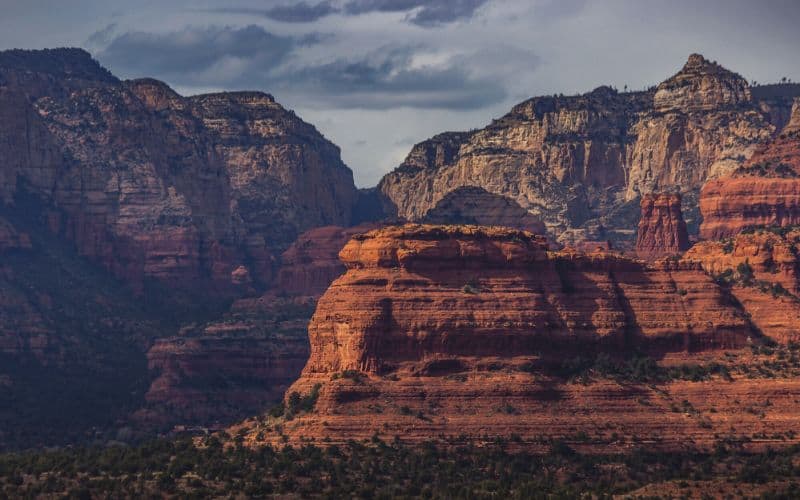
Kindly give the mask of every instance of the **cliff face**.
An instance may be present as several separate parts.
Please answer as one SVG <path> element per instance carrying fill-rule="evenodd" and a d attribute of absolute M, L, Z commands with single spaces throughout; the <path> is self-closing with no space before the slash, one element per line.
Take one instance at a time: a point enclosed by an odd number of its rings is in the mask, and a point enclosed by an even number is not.
<path fill-rule="evenodd" d="M 357 195 L 350 170 L 341 162 L 338 148 L 265 93 L 241 92 L 182 97 L 160 81 L 148 79 L 121 82 L 80 50 L 0 51 L 0 254 L 0 429 L 0 445 L 79 441 L 88 428 L 110 429 L 143 405 L 137 421 L 154 424 L 211 422 L 240 417 L 275 402 L 300 371 L 309 352 L 305 326 L 310 315 L 309 306 L 276 300 L 235 303 L 237 308 L 220 319 L 222 302 L 245 295 L 255 296 L 274 281 L 276 259 L 302 231 L 321 225 L 349 225 Z M 194 326 L 176 331 L 190 320 Z M 324 288 L 322 276 L 313 285 Z"/>
<path fill-rule="evenodd" d="M 490 193 L 480 187 L 470 186 L 455 189 L 442 198 L 433 208 L 426 213 L 423 222 L 427 224 L 445 224 L 478 225 L 510 227 L 527 231 L 537 234 L 544 234 L 546 229 L 543 223 L 511 199 L 506 197 Z"/>
<path fill-rule="evenodd" d="M 800 230 L 789 230 L 782 231 L 757 230 L 722 241 L 708 241 L 700 242 L 684 255 L 684 259 L 701 262 L 706 271 L 731 288 L 731 292 L 748 313 L 754 324 L 763 334 L 783 343 L 799 341 L 798 320 L 800 316 Z"/>
<path fill-rule="evenodd" d="M 315 409 L 288 419 L 249 421 L 231 430 L 244 433 L 246 442 L 319 439 L 336 443 L 378 435 L 386 439 L 398 434 L 404 441 L 421 442 L 436 437 L 459 443 L 518 435 L 518 446 L 535 448 L 551 439 L 564 439 L 577 446 L 607 452 L 610 446 L 623 450 L 642 440 L 659 449 L 713 445 L 719 435 L 746 436 L 763 432 L 786 433 L 797 423 L 794 369 L 756 381 L 762 361 L 756 356 L 762 332 L 786 343 L 791 340 L 767 308 L 781 306 L 785 325 L 797 318 L 790 297 L 739 294 L 744 288 L 714 281 L 704 269 L 721 261 L 709 243 L 685 259 L 663 259 L 652 265 L 606 253 L 547 252 L 543 238 L 521 231 L 470 226 L 408 226 L 383 228 L 353 238 L 339 254 L 348 269 L 322 296 L 309 326 L 310 356 L 301 376 L 286 394 L 319 392 Z M 775 235 L 755 244 L 737 243 L 731 253 L 736 259 L 770 250 L 769 260 L 789 265 L 787 249 L 798 242 Z M 767 417 L 749 414 L 735 400 L 774 406 Z M 621 372 L 614 363 L 627 363 Z M 640 357 L 646 352 L 650 365 Z"/>
<path fill-rule="evenodd" d="M 355 235 L 366 232 L 377 227 L 372 223 L 366 223 L 348 228 L 329 226 L 312 229 L 300 235 L 297 239 L 282 255 L 281 264 L 276 282 L 276 288 L 281 293 L 293 296 L 318 298 L 324 293 L 333 281 L 345 272 L 345 267 L 339 259 L 339 253 L 348 241 Z"/>
<path fill-rule="evenodd" d="M 364 224 L 349 228 L 329 226 L 312 229 L 303 233 L 281 256 L 281 265 L 272 289 L 260 297 L 237 300 L 223 317 L 200 327 L 185 328 L 176 336 L 158 339 L 147 353 L 148 365 L 153 380 L 145 396 L 146 404 L 136 415 L 136 421 L 147 426 L 166 427 L 174 425 L 216 424 L 233 421 L 261 412 L 280 401 L 286 389 L 297 377 L 308 359 L 309 349 L 307 326 L 317 300 L 337 277 L 345 272 L 345 267 L 338 257 L 340 250 L 353 236 L 374 228 L 375 224 Z"/>
<path fill-rule="evenodd" d="M 230 422 L 265 411 L 280 400 L 287 387 L 296 379 L 307 359 L 309 350 L 306 329 L 313 303 L 298 303 L 273 299 L 269 300 L 248 299 L 236 302 L 231 310 L 222 318 L 199 327 L 185 327 L 178 335 L 157 340 L 147 354 L 147 366 L 153 380 L 145 395 L 145 405 L 134 414 L 134 420 L 147 427 L 170 428 L 174 425 L 218 425 L 222 422 Z"/>
<path fill-rule="evenodd" d="M 652 91 L 620 94 L 607 87 L 577 97 L 538 97 L 515 106 L 508 115 L 475 132 L 442 134 L 415 146 L 402 165 L 382 179 L 379 187 L 399 216 L 419 221 L 450 192 L 462 186 L 479 186 L 489 192 L 511 198 L 523 208 L 541 219 L 553 233 L 569 238 L 570 231 L 602 225 L 614 240 L 632 240 L 626 205 L 646 193 L 677 190 L 693 198 L 708 179 L 729 174 L 751 156 L 757 144 L 771 137 L 789 111 L 790 101 L 770 98 L 768 105 L 754 97 L 745 79 L 693 54 L 682 70 Z M 691 222 L 696 223 L 696 214 L 691 213 Z"/>
<path fill-rule="evenodd" d="M 80 253 L 96 260 L 138 288 L 149 277 L 171 286 L 191 287 L 202 282 L 213 282 L 219 291 L 231 288 L 233 271 L 244 265 L 259 284 L 270 280 L 271 254 L 283 250 L 300 231 L 316 225 L 348 223 L 356 192 L 350 171 L 340 161 L 338 149 L 266 94 L 236 93 L 183 98 L 157 80 L 118 81 L 80 49 L 45 51 L 12 51 L 0 54 L 0 113 L 5 140 L 0 149 L 0 192 L 5 203 L 12 203 L 21 187 L 41 197 L 51 209 L 51 228 L 74 241 Z"/>
<path fill-rule="evenodd" d="M 340 254 L 348 270 L 322 297 L 309 327 L 312 354 L 304 371 L 305 375 L 353 370 L 385 374 L 407 363 L 423 370 L 426 360 L 438 356 L 519 356 L 550 349 L 569 352 L 579 345 L 621 350 L 637 348 L 693 350 L 741 345 L 748 333 L 748 323 L 699 267 L 666 262 L 655 268 L 608 254 L 547 253 L 545 243 L 528 233 L 471 226 L 405 226 L 380 229 L 352 239 Z"/>
<path fill-rule="evenodd" d="M 655 259 L 670 255 L 680 254 L 689 248 L 688 234 L 686 225 L 683 219 L 681 209 L 681 196 L 677 194 L 663 194 L 661 195 L 646 195 L 642 197 L 641 206 L 641 216 L 638 228 L 636 246 L 636 253 L 646 259 Z"/>
<path fill-rule="evenodd" d="M 700 235 L 705 239 L 714 239 L 733 236 L 747 227 L 768 226 L 784 227 L 800 224 L 800 102 L 796 99 L 790 120 L 779 136 L 760 147 L 749 161 L 730 177 L 713 180 L 705 185 L 700 195 L 700 208 L 703 218 Z"/>

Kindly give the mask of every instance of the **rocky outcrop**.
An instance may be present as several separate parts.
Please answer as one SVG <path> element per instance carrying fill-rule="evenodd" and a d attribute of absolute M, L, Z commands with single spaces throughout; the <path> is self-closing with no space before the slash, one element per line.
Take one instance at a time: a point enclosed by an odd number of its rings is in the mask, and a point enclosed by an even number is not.
<path fill-rule="evenodd" d="M 701 54 L 692 54 L 680 72 L 659 85 L 654 96 L 654 106 L 656 111 L 663 113 L 673 111 L 689 112 L 714 110 L 724 106 L 735 106 L 752 101 L 749 85 L 746 80 L 739 75 L 731 72 L 714 62 L 709 62 Z"/>
<path fill-rule="evenodd" d="M 704 269 L 722 283 L 730 287 L 732 293 L 747 312 L 754 324 L 763 334 L 783 343 L 800 341 L 798 322 L 800 316 L 800 230 L 772 231 L 757 230 L 753 232 L 741 233 L 722 241 L 702 241 L 684 255 L 685 260 L 701 262 Z"/>
<path fill-rule="evenodd" d="M 545 242 L 529 233 L 505 229 L 485 229 L 473 226 L 404 226 L 377 230 L 352 239 L 340 254 L 349 271 L 331 286 L 319 303 L 309 328 L 312 353 L 304 372 L 305 376 L 349 370 L 383 373 L 404 369 L 422 370 L 428 359 L 439 357 L 523 356 L 544 350 L 571 352 L 576 346 L 617 349 L 649 348 L 691 350 L 736 346 L 744 342 L 749 325 L 740 312 L 727 303 L 719 287 L 696 266 L 664 261 L 657 268 L 605 253 L 587 255 L 564 253 L 547 254 Z"/>
<path fill-rule="evenodd" d="M 703 259 L 666 259 L 650 264 L 606 253 L 548 252 L 541 237 L 517 230 L 468 226 L 408 226 L 382 228 L 353 238 L 340 253 L 347 270 L 320 299 L 308 330 L 312 352 L 300 378 L 286 393 L 318 394 L 315 409 L 280 421 L 262 417 L 231 428 L 249 443 L 315 440 L 333 444 L 374 436 L 416 443 L 438 438 L 457 444 L 513 436 L 514 446 L 536 448 L 558 438 L 574 446 L 607 453 L 610 447 L 628 451 L 644 442 L 657 449 L 713 446 L 720 434 L 744 437 L 763 432 L 786 433 L 796 424 L 794 394 L 798 387 L 790 374 L 753 381 L 760 365 L 752 353 L 761 344 L 760 334 L 728 285 L 716 283 L 704 270 Z M 777 405 L 769 417 L 749 414 L 733 401 L 758 401 L 758 405 Z M 764 302 L 753 301 L 753 321 L 769 321 Z M 622 374 L 609 367 L 625 362 L 631 371 Z M 589 374 L 580 370 L 597 355 Z"/>
<path fill-rule="evenodd" d="M 309 351 L 307 326 L 317 300 L 337 277 L 346 271 L 338 256 L 343 246 L 354 236 L 374 228 L 376 224 L 364 224 L 349 228 L 327 226 L 305 231 L 283 254 L 273 289 L 259 297 L 238 300 L 224 317 L 199 327 L 186 327 L 176 336 L 158 339 L 147 353 L 148 365 L 153 381 L 145 397 L 147 405 L 136 413 L 136 421 L 148 428 L 187 425 L 211 425 L 230 422 L 264 411 L 281 400 L 286 389 L 297 377 L 308 359 Z M 235 272 L 246 283 L 247 279 L 242 272 Z"/>
<path fill-rule="evenodd" d="M 178 336 L 158 339 L 147 353 L 148 368 L 153 380 L 145 396 L 146 404 L 134 416 L 136 422 L 146 427 L 170 428 L 177 425 L 211 425 L 232 422 L 250 415 L 261 413 L 280 401 L 287 387 L 296 379 L 307 359 L 309 350 L 306 328 L 313 304 L 273 300 L 267 301 L 249 300 L 236 303 L 231 311 L 222 319 L 200 327 L 184 328 Z"/>
<path fill-rule="evenodd" d="M 344 273 L 345 267 L 339 259 L 339 253 L 347 242 L 355 235 L 366 232 L 377 227 L 372 223 L 367 223 L 357 226 L 346 228 L 331 226 L 316 228 L 301 234 L 293 244 L 283 253 L 275 287 L 280 293 L 292 296 L 317 298 L 322 295 L 334 280 Z"/>
<path fill-rule="evenodd" d="M 641 203 L 641 216 L 638 228 L 636 246 L 636 252 L 643 258 L 652 260 L 666 256 L 680 254 L 689 248 L 689 244 L 687 228 L 682 216 L 681 205 L 681 196 L 677 194 L 653 194 L 643 196 Z"/>
<path fill-rule="evenodd" d="M 566 244 L 575 239 L 576 231 L 587 231 L 586 239 L 633 241 L 638 197 L 654 192 L 679 191 L 687 199 L 694 199 L 706 180 L 727 175 L 743 164 L 761 142 L 773 136 L 788 115 L 791 101 L 773 96 L 754 97 L 745 79 L 697 55 L 692 55 L 682 70 L 652 91 L 620 93 L 605 86 L 582 96 L 537 97 L 517 105 L 506 116 L 475 132 L 442 134 L 415 146 L 401 166 L 383 178 L 379 187 L 398 216 L 419 222 L 450 192 L 463 186 L 478 186 L 493 194 L 508 197 L 545 223 L 550 231 Z M 690 227 L 697 227 L 697 210 L 687 210 L 685 216 Z"/>
<path fill-rule="evenodd" d="M 538 234 L 544 234 L 546 229 L 543 223 L 508 197 L 493 194 L 480 187 L 471 186 L 454 189 L 443 198 L 423 217 L 423 222 L 427 224 L 451 224 L 497 226 L 515 228 Z"/>
<path fill-rule="evenodd" d="M 778 137 L 759 148 L 750 160 L 730 177 L 713 180 L 704 185 L 700 198 L 700 208 L 703 218 L 700 234 L 705 239 L 716 239 L 733 236 L 746 228 L 764 226 L 786 227 L 800 224 L 800 110 L 800 104 L 796 100 L 790 121 Z"/>
<path fill-rule="evenodd" d="M 356 194 L 350 170 L 340 161 L 338 148 L 266 94 L 250 92 L 181 97 L 164 84 L 151 79 L 120 82 L 80 50 L 10 51 L 0 54 L 0 119 L 4 140 L 0 147 L 0 193 L 5 203 L 13 203 L 21 189 L 38 196 L 51 210 L 50 227 L 74 241 L 80 253 L 97 261 L 139 289 L 151 277 L 166 285 L 195 289 L 202 283 L 213 284 L 210 289 L 226 293 L 237 290 L 242 266 L 255 283 L 263 287 L 271 278 L 273 255 L 285 250 L 298 233 L 313 226 L 349 223 Z"/>

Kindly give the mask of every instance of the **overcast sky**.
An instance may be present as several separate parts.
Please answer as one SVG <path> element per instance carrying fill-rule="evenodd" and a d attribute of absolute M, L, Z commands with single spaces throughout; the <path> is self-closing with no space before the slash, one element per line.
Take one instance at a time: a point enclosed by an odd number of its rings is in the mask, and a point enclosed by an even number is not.
<path fill-rule="evenodd" d="M 184 95 L 217 90 L 253 89 L 269 92 L 341 147 L 344 160 L 353 169 L 358 186 L 374 186 L 383 174 L 400 163 L 413 144 L 442 131 L 478 128 L 505 113 L 513 104 L 535 95 L 585 92 L 603 84 L 637 89 L 658 83 L 677 71 L 691 52 L 699 52 L 750 79 L 764 83 L 786 76 L 800 82 L 800 1 L 796 0 L 435 0 L 273 0 L 137 1 L 105 0 L 0 0 L 0 48 L 84 47 L 120 78 L 149 76 L 162 79 Z"/>

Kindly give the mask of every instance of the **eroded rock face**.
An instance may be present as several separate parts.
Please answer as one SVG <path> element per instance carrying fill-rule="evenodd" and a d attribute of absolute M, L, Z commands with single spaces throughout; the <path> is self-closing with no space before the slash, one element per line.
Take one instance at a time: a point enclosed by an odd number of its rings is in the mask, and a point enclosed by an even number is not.
<path fill-rule="evenodd" d="M 491 193 L 482 188 L 471 186 L 454 189 L 443 198 L 423 217 L 423 222 L 427 224 L 462 224 L 509 227 L 523 230 L 538 234 L 545 234 L 546 228 L 542 222 L 509 198 Z"/>
<path fill-rule="evenodd" d="M 731 287 L 731 292 L 747 311 L 756 327 L 765 335 L 779 342 L 786 343 L 800 340 L 798 321 L 800 317 L 800 230 L 775 231 L 758 230 L 745 234 L 738 234 L 731 238 L 721 241 L 702 241 L 684 255 L 685 260 L 701 262 L 706 271 Z"/>
<path fill-rule="evenodd" d="M 378 225 L 371 223 L 367 223 L 348 228 L 329 226 L 312 229 L 300 235 L 297 239 L 282 256 L 282 264 L 277 277 L 276 288 L 281 293 L 293 296 L 317 298 L 323 294 L 334 280 L 345 272 L 345 267 L 339 259 L 339 253 L 348 241 L 355 235 L 374 229 Z"/>
<path fill-rule="evenodd" d="M 259 297 L 238 300 L 224 317 L 198 328 L 185 328 L 180 335 L 157 340 L 147 354 L 149 369 L 154 379 L 145 397 L 147 405 L 135 415 L 139 423 L 169 428 L 174 425 L 205 425 L 224 422 L 228 423 L 264 411 L 281 400 L 286 389 L 299 375 L 308 358 L 309 350 L 307 326 L 317 300 L 335 279 L 345 272 L 345 267 L 337 255 L 350 238 L 373 228 L 375 224 L 363 224 L 349 228 L 327 226 L 305 231 L 282 255 L 282 262 L 273 289 Z M 248 283 L 241 270 L 234 270 L 236 277 Z"/>
<path fill-rule="evenodd" d="M 654 267 L 611 254 L 547 253 L 545 242 L 527 232 L 469 226 L 405 226 L 380 229 L 352 239 L 340 254 L 348 270 L 322 297 L 309 327 L 312 354 L 304 371 L 306 377 L 352 369 L 375 373 L 422 369 L 427 359 L 435 357 L 518 356 L 548 350 L 571 352 L 580 344 L 583 348 L 695 350 L 742 345 L 750 329 L 742 313 L 728 303 L 722 291 L 698 266 L 665 261 Z"/>
<path fill-rule="evenodd" d="M 700 234 L 705 239 L 716 239 L 733 236 L 747 227 L 770 226 L 786 227 L 800 224 L 800 114 L 796 100 L 791 120 L 779 136 L 761 147 L 747 163 L 730 177 L 713 180 L 704 185 L 700 198 L 700 208 L 703 218 Z"/>
<path fill-rule="evenodd" d="M 314 303 L 296 303 L 272 299 L 267 301 L 253 299 L 237 302 L 225 317 L 198 328 L 186 328 L 178 336 L 158 339 L 147 353 L 148 370 L 154 378 L 145 396 L 146 405 L 133 416 L 138 423 L 150 427 L 170 428 L 175 425 L 209 425 L 232 422 L 250 415 L 264 412 L 281 400 L 283 393 L 296 378 L 307 360 L 309 349 L 305 331 Z"/>
<path fill-rule="evenodd" d="M 398 434 L 404 441 L 421 442 L 435 436 L 461 443 L 517 434 L 519 446 L 535 448 L 543 439 L 569 439 L 578 431 L 604 436 L 593 449 L 608 451 L 609 440 L 629 443 L 633 435 L 665 450 L 690 444 L 712 445 L 720 431 L 743 435 L 769 428 L 788 430 L 791 424 L 777 422 L 793 412 L 793 398 L 779 395 L 799 387 L 789 377 L 756 387 L 746 376 L 734 379 L 716 375 L 697 383 L 684 381 L 611 380 L 595 374 L 577 383 L 560 372 L 600 353 L 610 360 L 645 353 L 665 366 L 718 362 L 728 356 L 743 364 L 761 338 L 739 303 L 704 271 L 702 259 L 665 259 L 649 264 L 604 252 L 547 251 L 543 238 L 524 231 L 483 227 L 410 225 L 384 228 L 353 238 L 340 253 L 347 270 L 321 298 L 308 330 L 312 352 L 301 376 L 286 393 L 308 394 L 316 386 L 320 396 L 313 411 L 280 423 L 280 434 L 272 422 L 249 421 L 231 432 L 244 431 L 246 442 L 278 442 L 282 435 L 297 441 L 310 438 L 338 443 L 378 434 L 385 439 Z M 747 394 L 763 402 L 763 393 L 779 400 L 774 420 L 751 419 L 730 402 Z M 687 418 L 675 404 L 715 414 Z M 748 305 L 763 308 L 767 303 L 751 301 Z M 768 322 L 759 310 L 753 318 Z M 735 432 L 728 427 L 735 417 Z"/>
<path fill-rule="evenodd" d="M 680 72 L 659 85 L 654 96 L 654 104 L 656 111 L 663 112 L 676 111 L 691 112 L 717 109 L 721 106 L 733 106 L 749 102 L 751 98 L 749 86 L 746 81 L 740 76 L 727 70 L 719 65 L 708 61 L 701 54 L 692 54 Z"/>
<path fill-rule="evenodd" d="M 638 228 L 636 246 L 636 253 L 646 259 L 655 259 L 670 255 L 680 254 L 689 248 L 688 231 L 682 215 L 681 206 L 681 196 L 677 194 L 644 195 L 641 202 L 642 213 Z"/>
<path fill-rule="evenodd" d="M 237 289 L 232 272 L 243 265 L 254 282 L 262 286 L 270 280 L 274 254 L 283 251 L 300 231 L 322 224 L 348 224 L 356 193 L 351 173 L 341 161 L 336 147 L 265 93 L 217 94 L 184 98 L 157 80 L 118 81 L 81 50 L 66 49 L 42 51 L 10 51 L 0 54 L 0 115 L 4 140 L 0 147 L 0 193 L 5 203 L 13 203 L 21 185 L 52 208 L 51 227 L 74 241 L 80 253 L 99 262 L 139 289 L 148 277 L 169 285 L 196 289 L 201 283 L 214 283 L 211 289 L 223 292 Z"/>
<path fill-rule="evenodd" d="M 694 54 L 679 73 L 660 85 L 656 91 L 619 93 L 605 86 L 582 96 L 533 98 L 514 107 L 510 113 L 485 128 L 474 132 L 442 134 L 415 146 L 402 165 L 382 179 L 379 187 L 400 217 L 420 221 L 450 192 L 464 186 L 478 186 L 493 194 L 506 196 L 543 221 L 556 236 L 571 239 L 574 231 L 602 227 L 605 234 L 588 234 L 587 239 L 634 240 L 639 195 L 676 190 L 693 200 L 706 180 L 730 174 L 752 155 L 757 145 L 773 136 L 789 112 L 791 100 L 769 97 L 767 105 L 752 94 L 746 80 Z M 685 216 L 692 227 L 697 221 L 697 213 L 691 209 Z"/>

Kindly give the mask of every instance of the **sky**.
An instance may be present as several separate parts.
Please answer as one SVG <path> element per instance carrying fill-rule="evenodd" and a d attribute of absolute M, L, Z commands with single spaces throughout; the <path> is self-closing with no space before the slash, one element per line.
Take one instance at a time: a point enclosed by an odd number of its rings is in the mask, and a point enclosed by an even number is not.
<path fill-rule="evenodd" d="M 384 174 L 399 165 L 414 144 L 443 131 L 476 129 L 505 114 L 514 104 L 536 95 L 584 93 L 603 84 L 638 90 L 658 83 L 678 71 L 690 53 L 698 52 L 753 81 L 773 82 L 785 77 L 800 82 L 800 1 L 796 0 L 371 0 L 169 0 L 0 0 L 0 49 L 81 46 L 120 78 L 154 77 L 163 80 L 184 95 L 223 90 L 260 90 L 270 93 L 338 145 L 359 187 L 373 187 Z"/>

